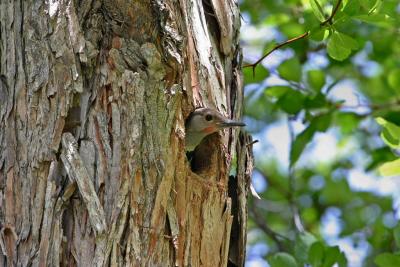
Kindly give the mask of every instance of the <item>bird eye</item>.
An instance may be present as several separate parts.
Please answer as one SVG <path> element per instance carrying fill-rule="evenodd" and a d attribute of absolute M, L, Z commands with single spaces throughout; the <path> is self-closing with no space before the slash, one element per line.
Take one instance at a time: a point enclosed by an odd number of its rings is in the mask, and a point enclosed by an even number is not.
<path fill-rule="evenodd" d="M 205 116 L 206 121 L 211 121 L 213 119 L 212 115 L 208 114 Z"/>

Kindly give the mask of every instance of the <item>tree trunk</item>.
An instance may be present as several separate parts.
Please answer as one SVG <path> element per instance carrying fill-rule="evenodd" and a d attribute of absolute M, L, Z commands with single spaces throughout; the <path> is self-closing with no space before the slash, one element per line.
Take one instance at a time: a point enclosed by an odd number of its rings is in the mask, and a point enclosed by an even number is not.
<path fill-rule="evenodd" d="M 21 1 L 0 0 L 0 227 L 0 266 L 228 266 L 228 259 L 240 267 L 244 264 L 247 210 L 246 205 L 247 188 L 252 166 L 249 138 L 244 135 L 232 130 L 210 136 L 196 151 L 193 162 L 189 163 L 184 149 L 185 119 L 195 107 L 204 106 L 215 108 L 227 116 L 238 118 L 242 111 L 241 52 L 237 41 L 240 19 L 235 1 L 200 0 L 82 1 L 75 0 Z M 236 176 L 229 177 L 232 155 L 236 153 Z"/>

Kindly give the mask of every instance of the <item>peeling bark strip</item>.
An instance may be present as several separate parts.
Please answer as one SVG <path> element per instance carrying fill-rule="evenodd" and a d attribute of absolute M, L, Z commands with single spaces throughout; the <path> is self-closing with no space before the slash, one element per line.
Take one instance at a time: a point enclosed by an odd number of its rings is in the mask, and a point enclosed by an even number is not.
<path fill-rule="evenodd" d="M 92 181 L 77 150 L 77 144 L 74 138 L 71 133 L 64 133 L 62 137 L 63 152 L 62 153 L 61 158 L 64 164 L 65 169 L 70 178 L 77 183 L 80 195 L 82 196 L 83 201 L 86 206 L 92 226 L 95 231 L 96 235 L 100 235 L 104 233 L 107 229 L 104 212 L 93 186 Z"/>
<path fill-rule="evenodd" d="M 228 131 L 210 136 L 198 149 L 197 159 L 201 164 L 193 173 L 184 150 L 185 118 L 198 106 L 212 107 L 230 118 L 241 118 L 243 97 L 239 40 L 240 17 L 236 1 L 198 0 L 132 0 L 48 1 L 40 0 L 12 1 L 0 0 L 0 266 L 228 266 L 244 264 L 247 211 L 246 202 L 248 183 L 252 168 L 251 153 L 246 145 L 246 138 L 238 136 L 238 131 Z M 229 178 L 232 154 L 237 154 L 237 177 Z"/>

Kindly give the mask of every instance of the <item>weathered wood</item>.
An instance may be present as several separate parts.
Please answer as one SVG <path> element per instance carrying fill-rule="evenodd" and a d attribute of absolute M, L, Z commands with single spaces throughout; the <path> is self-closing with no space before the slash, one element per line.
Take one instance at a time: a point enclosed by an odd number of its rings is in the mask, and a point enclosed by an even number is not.
<path fill-rule="evenodd" d="M 242 112 L 243 92 L 239 40 L 240 17 L 236 1 L 165 0 L 119 1 L 102 0 L 78 1 L 10 1 L 0 0 L 0 266 L 226 266 L 234 251 L 238 266 L 244 263 L 247 210 L 246 203 L 248 181 L 251 170 L 251 154 L 243 141 L 237 143 L 238 132 L 231 130 L 212 135 L 199 148 L 196 160 L 202 163 L 198 169 L 191 169 L 184 150 L 184 120 L 194 108 L 202 106 L 213 107 L 228 117 L 239 118 Z M 228 196 L 229 173 L 233 151 L 237 154 L 237 176 L 234 185 L 237 198 Z M 233 230 L 240 232 L 235 250 L 230 242 Z"/>
<path fill-rule="evenodd" d="M 103 207 L 101 205 L 93 185 L 91 177 L 90 177 L 78 152 L 77 143 L 71 133 L 64 133 L 62 139 L 63 150 L 61 157 L 63 163 L 66 171 L 68 175 L 73 182 L 76 182 L 79 190 L 79 193 L 88 211 L 89 217 L 90 222 L 91 220 L 92 227 L 97 235 L 103 234 L 107 229 Z"/>

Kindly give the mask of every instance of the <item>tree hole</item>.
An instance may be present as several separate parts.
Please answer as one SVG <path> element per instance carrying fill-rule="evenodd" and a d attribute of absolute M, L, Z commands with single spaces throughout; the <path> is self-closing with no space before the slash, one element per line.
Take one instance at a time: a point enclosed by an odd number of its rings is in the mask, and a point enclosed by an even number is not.
<path fill-rule="evenodd" d="M 204 176 L 214 173 L 218 165 L 218 154 L 219 146 L 217 145 L 219 141 L 219 136 L 217 132 L 208 136 L 198 145 L 194 151 L 188 153 L 188 160 L 190 161 L 191 169 L 193 172 L 199 175 Z"/>

